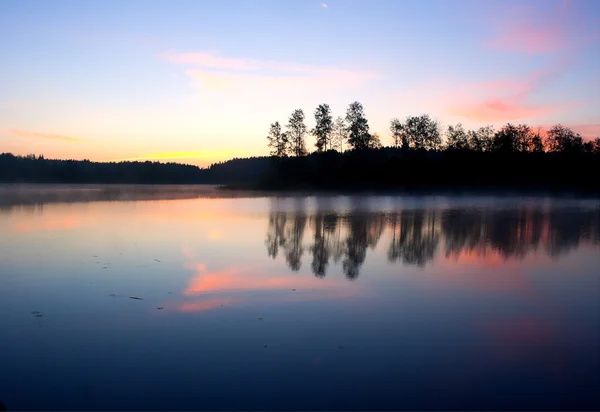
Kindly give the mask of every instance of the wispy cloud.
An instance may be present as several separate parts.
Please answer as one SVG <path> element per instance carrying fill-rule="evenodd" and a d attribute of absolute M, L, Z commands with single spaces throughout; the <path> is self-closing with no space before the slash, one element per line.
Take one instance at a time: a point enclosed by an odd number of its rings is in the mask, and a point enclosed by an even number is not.
<path fill-rule="evenodd" d="M 569 106 L 570 102 L 552 103 L 536 103 L 532 102 L 534 95 L 565 72 L 569 62 L 566 60 L 555 66 L 547 69 L 535 71 L 521 79 L 502 79 L 493 81 L 481 82 L 460 85 L 460 88 L 451 94 L 452 103 L 448 105 L 447 110 L 449 114 L 461 116 L 474 121 L 487 122 L 509 121 L 536 118 L 554 113 Z"/>
<path fill-rule="evenodd" d="M 50 140 L 61 141 L 71 143 L 81 142 L 81 139 L 62 135 L 58 135 L 46 133 L 33 132 L 29 131 L 17 130 L 4 130 L 4 132 L 14 136 L 20 137 L 31 138 L 37 138 Z"/>
<path fill-rule="evenodd" d="M 322 3 L 319 5 L 323 8 L 328 8 L 328 5 L 326 3 Z"/>
<path fill-rule="evenodd" d="M 589 139 L 593 139 L 600 136 L 600 124 L 567 124 L 567 126 L 571 127 L 574 131 L 581 134 L 584 138 Z"/>
<path fill-rule="evenodd" d="M 198 52 L 182 53 L 166 52 L 159 55 L 164 59 L 175 64 L 183 64 L 196 67 L 188 67 L 186 73 L 191 80 L 193 85 L 205 92 L 215 91 L 221 94 L 228 91 L 235 93 L 238 100 L 241 96 L 264 96 L 274 92 L 286 94 L 297 93 L 318 92 L 364 86 L 368 81 L 379 77 L 376 73 L 355 70 L 254 59 L 224 57 L 210 52 Z"/>
<path fill-rule="evenodd" d="M 217 69 L 235 71 L 259 71 L 274 75 L 280 76 L 285 73 L 290 74 L 304 74 L 308 75 L 337 76 L 337 75 L 358 77 L 369 79 L 379 77 L 376 73 L 328 67 L 265 60 L 223 57 L 211 52 L 202 51 L 200 52 L 188 52 L 184 53 L 172 52 L 166 52 L 159 54 L 162 58 L 172 63 L 192 65 L 206 69 Z"/>
<path fill-rule="evenodd" d="M 583 26 L 576 15 L 576 11 L 571 1 L 561 0 L 553 5 L 549 2 L 543 2 L 543 8 L 536 9 L 532 7 L 521 7 L 498 21 L 496 25 L 494 35 L 484 42 L 485 46 L 494 50 L 531 54 L 545 54 L 566 51 L 572 52 L 574 48 L 581 48 L 599 39 L 597 29 Z"/>

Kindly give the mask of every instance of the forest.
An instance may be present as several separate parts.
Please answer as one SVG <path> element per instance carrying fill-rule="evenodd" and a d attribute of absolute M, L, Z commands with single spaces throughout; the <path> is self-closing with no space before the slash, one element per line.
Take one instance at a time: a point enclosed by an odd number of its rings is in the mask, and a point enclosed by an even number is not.
<path fill-rule="evenodd" d="M 424 191 L 463 190 L 468 191 L 497 190 L 518 190 L 547 192 L 566 191 L 585 193 L 600 193 L 600 137 L 588 141 L 568 127 L 558 124 L 545 129 L 524 124 L 506 124 L 497 130 L 490 125 L 467 131 L 461 124 L 447 126 L 443 131 L 439 123 L 427 114 L 390 119 L 389 137 L 384 139 L 376 133 L 371 133 L 364 108 L 360 102 L 352 102 L 343 117 L 333 118 L 330 106 L 322 103 L 314 111 L 314 127 L 309 130 L 303 109 L 294 109 L 284 127 L 277 121 L 271 124 L 266 138 L 271 155 L 218 162 L 206 168 L 175 163 L 145 162 L 94 162 L 87 160 L 61 160 L 47 159 L 42 155 L 15 156 L 9 153 L 0 154 L 0 182 L 71 183 L 212 184 L 233 188 L 276 190 L 333 190 L 342 191 L 365 190 Z M 314 151 L 307 150 L 308 138 L 314 139 Z"/>

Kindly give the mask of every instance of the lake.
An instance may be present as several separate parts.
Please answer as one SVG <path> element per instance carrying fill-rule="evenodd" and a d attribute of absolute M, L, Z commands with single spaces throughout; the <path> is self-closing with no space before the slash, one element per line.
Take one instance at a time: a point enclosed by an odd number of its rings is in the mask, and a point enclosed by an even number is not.
<path fill-rule="evenodd" d="M 600 410 L 600 201 L 543 197 L 251 196 L 195 188 L 73 187 L 22 188 L 6 186 L 0 192 L 0 401 L 10 410 L 426 410 L 439 409 Z"/>

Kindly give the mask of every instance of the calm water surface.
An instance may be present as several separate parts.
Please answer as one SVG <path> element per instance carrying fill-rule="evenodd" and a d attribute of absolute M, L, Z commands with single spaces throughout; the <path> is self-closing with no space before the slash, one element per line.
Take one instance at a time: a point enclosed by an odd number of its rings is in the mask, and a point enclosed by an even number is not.
<path fill-rule="evenodd" d="M 202 410 L 343 409 L 347 410 L 418 409 L 600 409 L 600 202 L 547 199 L 416 197 L 318 197 L 212 198 L 157 200 L 29 203 L 4 201 L 0 206 L 0 399 L 8 410 Z"/>

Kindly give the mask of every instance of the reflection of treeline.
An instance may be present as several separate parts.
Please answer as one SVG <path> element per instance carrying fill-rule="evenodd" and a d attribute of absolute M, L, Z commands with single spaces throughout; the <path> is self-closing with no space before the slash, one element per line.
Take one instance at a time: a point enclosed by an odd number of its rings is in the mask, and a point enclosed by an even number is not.
<path fill-rule="evenodd" d="M 387 230 L 387 260 L 391 262 L 422 266 L 433 259 L 439 249 L 447 258 L 457 258 L 464 254 L 475 254 L 483 259 L 487 254 L 494 253 L 505 259 L 513 258 L 522 259 L 529 253 L 540 250 L 551 256 L 558 256 L 578 247 L 581 242 L 600 243 L 600 209 L 546 209 L 542 207 L 524 207 L 517 209 L 492 210 L 488 209 L 412 209 L 386 213 L 353 212 L 345 215 L 328 212 L 319 212 L 309 215 L 302 211 L 294 212 L 275 211 L 270 214 L 269 225 L 265 242 L 269 256 L 275 258 L 281 253 L 292 270 L 299 270 L 305 253 L 312 255 L 311 270 L 317 277 L 324 277 L 331 262 L 342 264 L 342 269 L 347 278 L 356 279 L 370 249 L 374 250 L 382 236 Z M 310 233 L 305 236 L 307 226 Z"/>

